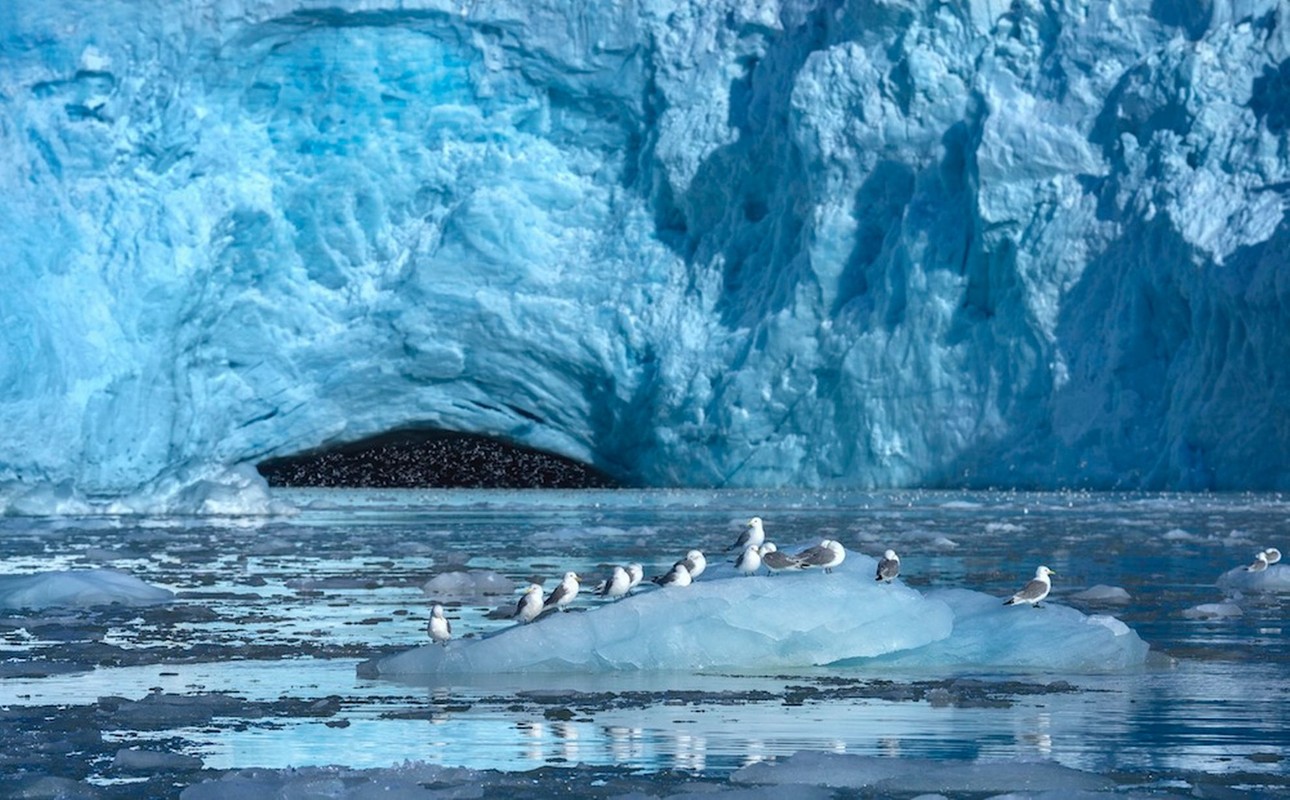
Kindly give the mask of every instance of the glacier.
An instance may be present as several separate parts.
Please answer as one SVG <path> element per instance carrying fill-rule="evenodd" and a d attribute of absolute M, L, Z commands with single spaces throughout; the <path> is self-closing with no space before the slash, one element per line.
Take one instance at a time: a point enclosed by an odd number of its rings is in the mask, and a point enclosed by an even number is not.
<path fill-rule="evenodd" d="M 1290 490 L 1290 267 L 1290 120 L 1290 7 L 1285 0 L 1202 3 L 956 0 L 586 0 L 67 0 L 9 0 L 0 9 L 0 251 L 9 284 L 0 297 L 0 508 L 12 513 L 163 510 L 226 513 L 271 506 L 255 463 L 403 429 L 462 431 L 570 457 L 631 486 L 969 487 Z"/>

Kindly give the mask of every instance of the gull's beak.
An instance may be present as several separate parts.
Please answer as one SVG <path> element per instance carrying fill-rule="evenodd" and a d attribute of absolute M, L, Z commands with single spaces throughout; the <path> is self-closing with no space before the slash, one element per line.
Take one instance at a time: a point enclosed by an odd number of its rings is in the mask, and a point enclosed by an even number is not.
<path fill-rule="evenodd" d="M 582 581 L 582 578 L 576 574 L 572 577 L 574 577 L 575 581 L 580 582 Z"/>

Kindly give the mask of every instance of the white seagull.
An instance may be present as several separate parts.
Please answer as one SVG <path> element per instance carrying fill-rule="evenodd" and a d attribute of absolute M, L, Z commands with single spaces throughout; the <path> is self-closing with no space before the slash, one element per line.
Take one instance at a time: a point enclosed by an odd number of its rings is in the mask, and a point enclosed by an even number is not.
<path fill-rule="evenodd" d="M 579 591 L 579 577 L 573 570 L 565 573 L 561 582 L 546 599 L 544 603 L 543 609 L 557 608 L 562 611 L 566 610 L 568 605 L 573 602 Z"/>
<path fill-rule="evenodd" d="M 614 599 L 619 598 L 627 594 L 631 587 L 631 580 L 626 570 L 620 566 L 615 566 L 609 579 L 601 583 L 597 592 L 598 596 Z"/>
<path fill-rule="evenodd" d="M 818 566 L 823 568 L 824 572 L 831 573 L 832 569 L 842 563 L 845 558 L 845 550 L 840 543 L 830 539 L 825 539 L 818 545 L 807 549 L 796 556 L 804 569 Z"/>
<path fill-rule="evenodd" d="M 655 583 L 665 588 L 674 587 L 685 587 L 691 585 L 692 581 L 692 576 L 684 564 L 684 562 L 677 562 L 668 573 L 650 579 Z"/>
<path fill-rule="evenodd" d="M 543 589 L 541 585 L 532 582 L 525 590 L 518 602 L 513 616 L 522 623 L 532 622 L 543 611 Z"/>
<path fill-rule="evenodd" d="M 1269 565 L 1275 564 L 1281 560 L 1281 553 L 1276 547 L 1269 547 L 1263 551 L 1267 559 Z"/>
<path fill-rule="evenodd" d="M 900 559 L 893 549 L 887 549 L 878 563 L 875 580 L 889 583 L 899 575 L 900 569 Z"/>
<path fill-rule="evenodd" d="M 691 579 L 696 579 L 703 573 L 706 568 L 706 559 L 703 553 L 695 548 L 687 552 L 685 557 L 675 563 L 685 566 L 690 575 Z"/>
<path fill-rule="evenodd" d="M 450 622 L 444 615 L 443 607 L 436 603 L 432 608 L 432 614 L 428 626 L 428 632 L 434 643 L 441 644 L 445 644 L 450 640 L 452 635 Z"/>
<path fill-rule="evenodd" d="M 762 564 L 762 556 L 757 546 L 748 545 L 734 563 L 737 571 L 745 575 L 751 575 L 757 572 L 760 568 Z"/>
<path fill-rule="evenodd" d="M 794 556 L 778 551 L 777 546 L 772 542 L 765 542 L 759 549 L 762 562 L 767 568 L 769 573 L 773 575 L 781 571 L 792 570 L 800 570 L 802 566 L 801 562 Z"/>
<path fill-rule="evenodd" d="M 1271 562 L 1266 551 L 1262 551 L 1256 554 L 1255 559 L 1251 564 L 1246 567 L 1246 571 L 1253 572 L 1261 572 L 1266 570 Z"/>
<path fill-rule="evenodd" d="M 643 579 L 643 568 L 641 564 L 637 563 L 630 563 L 626 569 L 630 580 L 629 587 L 629 591 L 639 585 Z"/>
<path fill-rule="evenodd" d="M 727 552 L 744 549 L 750 546 L 759 547 L 763 544 L 765 537 L 762 521 L 760 517 L 753 517 L 746 524 L 746 528 L 733 545 L 727 548 Z"/>
<path fill-rule="evenodd" d="M 1010 605 L 1028 603 L 1037 608 L 1041 607 L 1040 602 L 1046 598 L 1051 589 L 1051 581 L 1049 576 L 1057 574 L 1045 566 L 1040 565 L 1036 570 L 1035 577 L 1026 584 L 1021 590 L 1005 601 L 1003 605 Z"/>

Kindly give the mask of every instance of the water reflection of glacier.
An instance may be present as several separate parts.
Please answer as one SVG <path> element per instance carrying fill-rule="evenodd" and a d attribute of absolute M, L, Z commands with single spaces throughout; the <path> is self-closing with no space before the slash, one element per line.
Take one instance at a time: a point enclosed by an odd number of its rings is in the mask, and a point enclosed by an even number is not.
<path fill-rule="evenodd" d="M 1276 788 L 1284 765 L 1288 658 L 1282 594 L 1224 593 L 1216 579 L 1282 534 L 1288 506 L 1276 497 L 694 492 L 497 493 L 297 492 L 288 498 L 303 511 L 294 517 L 230 523 L 208 520 L 0 520 L 0 574 L 115 569 L 175 595 L 172 601 L 139 605 L 0 610 L 0 686 L 6 726 L 27 745 L 7 763 L 21 772 L 110 781 L 118 749 L 141 748 L 197 756 L 206 770 L 334 764 L 365 769 L 410 762 L 511 771 L 543 766 L 622 765 L 656 776 L 668 770 L 721 779 L 760 761 L 784 766 L 793 753 L 830 753 L 916 766 L 924 758 L 958 764 L 1043 762 L 1093 772 L 1188 782 L 1213 774 Z M 890 545 L 903 554 L 905 587 L 887 587 L 918 602 L 964 610 L 975 601 L 999 641 L 997 620 L 1034 628 L 1011 631 L 1011 641 L 1032 641 L 1062 618 L 1118 617 L 1152 647 L 1147 664 L 1102 674 L 1055 663 L 950 658 L 933 645 L 882 658 L 851 666 L 527 674 L 449 674 L 403 682 L 359 676 L 358 664 L 416 650 L 424 641 L 429 579 L 448 572 L 493 570 L 518 585 L 574 569 L 594 579 L 615 563 L 640 560 L 653 575 L 693 545 L 718 555 L 752 512 L 765 516 L 771 537 L 796 544 L 827 536 L 847 544 L 849 559 L 834 575 L 786 575 L 761 581 L 776 587 L 813 587 L 853 598 L 882 590 L 865 580 L 874 556 Z M 458 636 L 504 642 L 513 624 L 494 615 L 512 596 L 446 599 Z M 1058 571 L 1053 596 L 1043 611 L 999 605 L 1042 561 Z M 628 611 L 625 603 L 529 625 L 534 635 Z M 1186 610 L 1216 601 L 1236 604 L 1241 617 L 1191 620 Z M 1074 596 L 1098 584 L 1123 589 L 1112 603 Z M 714 557 L 706 591 L 719 594 L 730 565 Z M 730 588 L 751 592 L 759 579 L 731 578 Z M 812 591 L 813 600 L 832 608 L 839 599 Z M 85 752 L 79 761 L 40 755 Z M 213 776 L 197 772 L 181 779 L 193 783 Z"/>

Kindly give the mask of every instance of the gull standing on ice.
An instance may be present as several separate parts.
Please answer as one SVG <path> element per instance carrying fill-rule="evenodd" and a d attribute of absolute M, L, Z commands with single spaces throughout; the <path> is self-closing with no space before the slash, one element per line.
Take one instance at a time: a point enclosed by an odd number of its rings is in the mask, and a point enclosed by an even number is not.
<path fill-rule="evenodd" d="M 759 547 L 763 544 L 765 537 L 762 521 L 760 517 L 753 517 L 746 524 L 746 528 L 733 545 L 727 548 L 727 552 L 738 550 L 742 550 L 748 546 Z"/>
<path fill-rule="evenodd" d="M 822 567 L 825 573 L 831 573 L 832 569 L 842 563 L 845 558 L 845 551 L 842 545 L 834 540 L 826 539 L 819 545 L 807 549 L 796 556 L 803 568 Z"/>
<path fill-rule="evenodd" d="M 1021 590 L 1005 601 L 1004 605 L 1028 603 L 1037 608 L 1041 607 L 1040 602 L 1046 598 L 1051 589 L 1051 582 L 1049 576 L 1057 574 L 1045 566 L 1040 565 L 1036 570 L 1035 577 L 1024 586 Z"/>
<path fill-rule="evenodd" d="M 525 590 L 518 602 L 513 616 L 522 623 L 529 623 L 542 613 L 543 607 L 543 589 L 541 585 L 532 582 Z"/>
<path fill-rule="evenodd" d="M 735 560 L 735 567 L 737 571 L 745 575 L 751 575 L 757 572 L 760 568 L 762 564 L 762 557 L 757 546 L 748 545 L 743 551 L 739 557 Z"/>
<path fill-rule="evenodd" d="M 1276 547 L 1269 547 L 1263 551 L 1269 565 L 1275 564 L 1281 560 L 1281 553 Z"/>
<path fill-rule="evenodd" d="M 432 608 L 432 614 L 428 626 L 428 631 L 430 636 L 434 643 L 440 643 L 445 644 L 452 638 L 450 621 L 444 615 L 443 606 L 436 604 Z"/>
<path fill-rule="evenodd" d="M 629 586 L 629 591 L 639 585 L 643 579 L 643 568 L 641 564 L 637 563 L 632 563 L 627 566 L 626 570 L 630 579 Z"/>
<path fill-rule="evenodd" d="M 706 568 L 706 559 L 703 553 L 697 549 L 693 549 L 688 552 L 684 558 L 675 563 L 686 567 L 691 579 L 696 579 L 703 573 Z"/>
<path fill-rule="evenodd" d="M 563 612 L 567 607 L 575 599 L 579 591 L 579 577 L 573 570 L 565 573 L 561 582 L 546 599 L 543 607 L 544 609 L 557 608 Z"/>
<path fill-rule="evenodd" d="M 1266 570 L 1270 563 L 1266 550 L 1257 553 L 1253 562 L 1244 569 L 1249 572 L 1261 572 Z"/>
<path fill-rule="evenodd" d="M 685 587 L 691 585 L 692 581 L 692 576 L 682 561 L 675 564 L 667 574 L 655 577 L 650 580 L 664 588 L 675 587 Z"/>
<path fill-rule="evenodd" d="M 882 558 L 878 563 L 875 580 L 889 583 L 899 575 L 900 569 L 900 559 L 893 549 L 887 549 Z"/>
<path fill-rule="evenodd" d="M 603 582 L 598 588 L 597 594 L 602 597 L 614 599 L 619 598 L 627 594 L 631 586 L 631 580 L 626 570 L 620 566 L 615 566 L 609 579 Z"/>
<path fill-rule="evenodd" d="M 781 571 L 792 570 L 800 570 L 802 566 L 800 561 L 792 555 L 778 551 L 777 546 L 772 542 L 766 542 L 759 549 L 762 562 L 767 568 L 769 573 L 773 575 Z"/>

